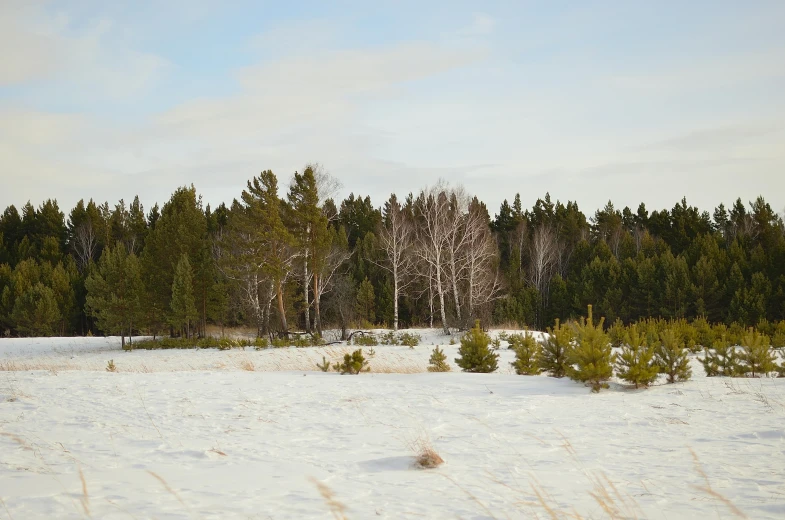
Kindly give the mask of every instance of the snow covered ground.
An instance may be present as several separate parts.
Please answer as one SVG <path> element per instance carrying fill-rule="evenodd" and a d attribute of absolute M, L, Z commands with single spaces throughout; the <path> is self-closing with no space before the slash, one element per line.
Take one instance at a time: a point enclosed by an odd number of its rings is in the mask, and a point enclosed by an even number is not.
<path fill-rule="evenodd" d="M 785 518 L 785 379 L 737 379 L 705 378 L 698 362 L 693 363 L 694 381 L 633 391 L 617 384 L 597 395 L 568 380 L 513 375 L 509 367 L 513 353 L 502 349 L 499 374 L 425 373 L 432 344 L 442 344 L 451 362 L 458 349 L 436 331 L 419 331 L 424 341 L 418 348 L 376 346 L 370 373 L 350 377 L 316 371 L 315 362 L 355 348 L 342 346 L 307 349 L 120 351 L 119 338 L 0 339 L 0 518 L 351 518 L 559 518 L 577 514 L 585 518 Z M 411 443 L 427 437 L 446 463 L 433 471 L 413 469 Z M 111 358 L 120 372 L 110 374 L 103 369 Z"/>

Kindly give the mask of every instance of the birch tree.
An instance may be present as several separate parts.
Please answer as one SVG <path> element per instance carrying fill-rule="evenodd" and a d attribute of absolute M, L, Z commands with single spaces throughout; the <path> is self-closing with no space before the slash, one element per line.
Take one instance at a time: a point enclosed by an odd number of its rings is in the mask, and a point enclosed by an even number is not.
<path fill-rule="evenodd" d="M 394 307 L 393 330 L 397 331 L 399 322 L 399 299 L 402 291 L 412 283 L 414 266 L 412 254 L 412 249 L 415 235 L 413 225 L 393 193 L 385 204 L 382 224 L 379 231 L 379 243 L 386 257 L 386 262 L 379 263 L 378 265 L 389 272 L 393 279 L 393 297 Z"/>

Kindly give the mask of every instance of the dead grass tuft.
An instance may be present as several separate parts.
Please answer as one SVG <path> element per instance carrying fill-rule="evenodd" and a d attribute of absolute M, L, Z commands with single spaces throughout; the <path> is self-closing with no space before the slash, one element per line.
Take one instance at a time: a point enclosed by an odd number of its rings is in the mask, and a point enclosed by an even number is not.
<path fill-rule="evenodd" d="M 439 466 L 445 462 L 435 450 L 428 435 L 424 433 L 408 442 L 408 448 L 415 453 L 415 460 L 414 467 L 421 469 L 431 469 Z"/>
<path fill-rule="evenodd" d="M 255 371 L 255 366 L 253 362 L 249 359 L 246 358 L 241 360 L 238 363 L 238 368 L 245 371 Z"/>

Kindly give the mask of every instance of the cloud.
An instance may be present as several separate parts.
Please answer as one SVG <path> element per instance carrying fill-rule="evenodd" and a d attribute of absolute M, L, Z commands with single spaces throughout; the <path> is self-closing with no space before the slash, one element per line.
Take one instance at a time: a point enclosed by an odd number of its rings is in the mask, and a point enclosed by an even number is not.
<path fill-rule="evenodd" d="M 121 36 L 126 32 L 113 21 L 106 19 L 94 19 L 83 25 L 77 25 L 65 14 L 51 14 L 35 2 L 28 3 L 13 0 L 0 3 L 0 48 L 5 49 L 0 55 L 0 87 L 14 85 L 34 86 L 46 81 L 58 81 L 60 93 L 72 96 L 83 96 L 88 89 L 90 96 L 123 99 L 148 90 L 170 66 L 166 60 L 155 54 L 131 50 Z"/>

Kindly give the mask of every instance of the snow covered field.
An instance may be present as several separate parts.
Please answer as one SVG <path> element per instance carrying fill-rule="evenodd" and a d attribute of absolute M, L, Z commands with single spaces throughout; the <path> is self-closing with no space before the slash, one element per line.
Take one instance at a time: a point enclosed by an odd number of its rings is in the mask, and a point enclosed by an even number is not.
<path fill-rule="evenodd" d="M 635 391 L 617 384 L 597 395 L 570 380 L 513 375 L 509 366 L 513 353 L 502 349 L 499 374 L 425 373 L 432 344 L 441 344 L 452 362 L 458 349 L 436 331 L 419 331 L 424 341 L 418 348 L 376 346 L 370 373 L 352 376 L 318 372 L 314 363 L 354 348 L 339 346 L 309 349 L 120 351 L 118 338 L 0 339 L 0 518 L 351 518 L 560 518 L 575 514 L 585 518 L 785 518 L 785 379 L 737 379 L 705 378 L 699 363 L 693 362 L 694 381 Z M 428 438 L 446 463 L 433 471 L 413 469 L 410 445 L 417 438 Z M 103 369 L 111 358 L 120 372 L 110 374 Z"/>

